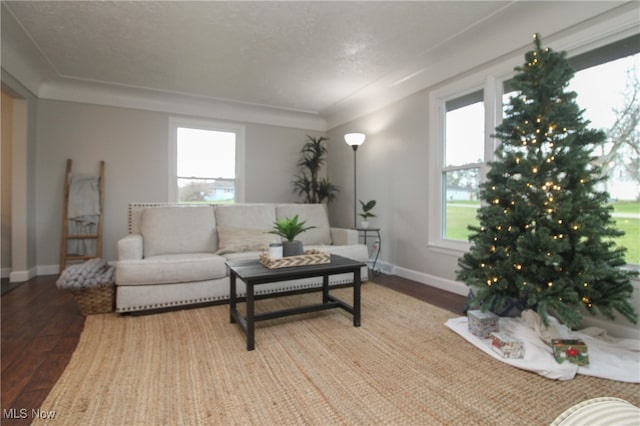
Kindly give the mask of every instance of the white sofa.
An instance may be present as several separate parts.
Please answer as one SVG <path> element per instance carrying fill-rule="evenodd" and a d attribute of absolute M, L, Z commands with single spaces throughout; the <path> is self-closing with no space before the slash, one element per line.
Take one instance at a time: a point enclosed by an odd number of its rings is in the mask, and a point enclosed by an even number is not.
<path fill-rule="evenodd" d="M 116 311 L 122 313 L 225 300 L 229 299 L 229 280 L 225 260 L 252 258 L 257 259 L 261 250 L 266 249 L 270 242 L 279 242 L 281 238 L 268 232 L 276 220 L 297 215 L 315 228 L 300 234 L 297 239 L 303 242 L 305 250 L 316 249 L 364 262 L 369 258 L 366 246 L 359 243 L 357 230 L 330 227 L 326 207 L 322 204 L 265 204 L 189 205 L 154 203 L 154 204 L 129 204 L 129 234 L 118 241 L 118 260 L 116 268 Z M 255 294 L 289 291 L 319 287 L 322 281 L 318 278 L 267 284 L 258 288 Z M 330 286 L 353 282 L 352 274 L 331 276 Z M 244 284 L 239 281 L 237 289 L 239 296 L 246 294 Z M 368 267 L 363 267 L 361 273 L 362 282 L 368 280 Z"/>

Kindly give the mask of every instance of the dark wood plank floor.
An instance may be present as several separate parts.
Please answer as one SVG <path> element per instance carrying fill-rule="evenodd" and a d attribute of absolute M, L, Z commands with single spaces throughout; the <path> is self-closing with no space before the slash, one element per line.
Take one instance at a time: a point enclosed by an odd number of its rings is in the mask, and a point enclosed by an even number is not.
<path fill-rule="evenodd" d="M 21 284 L 1 297 L 1 387 L 2 425 L 31 424 L 32 409 L 38 409 L 65 368 L 77 344 L 84 325 L 84 318 L 80 313 L 71 294 L 57 289 L 55 283 L 57 276 L 41 276 Z M 18 410 L 11 413 L 11 409 Z M 21 419 L 15 417 L 27 417 Z"/>
<path fill-rule="evenodd" d="M 75 349 L 84 326 L 84 320 L 71 294 L 56 288 L 55 283 L 57 276 L 41 276 L 26 282 L 1 296 L 1 391 L 2 425 L 26 425 L 31 423 L 32 409 L 38 409 L 66 367 Z M 460 315 L 466 301 L 465 297 L 393 276 L 379 275 L 372 281 L 456 313 Z M 25 413 L 26 419 L 15 419 Z"/>

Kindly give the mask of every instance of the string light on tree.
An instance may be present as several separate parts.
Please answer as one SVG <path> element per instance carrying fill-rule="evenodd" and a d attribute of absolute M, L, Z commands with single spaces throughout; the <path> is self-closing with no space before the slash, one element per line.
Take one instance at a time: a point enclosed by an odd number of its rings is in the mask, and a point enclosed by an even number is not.
<path fill-rule="evenodd" d="M 599 166 L 591 164 L 591 150 L 606 140 L 602 132 L 589 129 L 576 102 L 576 93 L 565 91 L 573 74 L 564 54 L 547 48 L 542 49 L 539 37 L 534 35 L 534 49 L 526 54 L 524 66 L 516 68 L 517 73 L 511 82 L 516 93 L 506 106 L 506 115 L 494 134 L 500 141 L 485 182 L 480 187 L 480 197 L 484 202 L 478 212 L 479 226 L 471 228 L 471 248 L 459 261 L 458 278 L 473 289 L 472 305 L 485 309 L 493 305 L 498 312 L 515 301 L 521 308 L 535 309 L 546 324 L 551 313 L 567 325 L 575 327 L 581 320 L 581 305 L 594 314 L 596 310 L 612 318 L 617 311 L 634 323 L 638 317 L 629 301 L 633 289 L 629 278 L 635 273 L 618 268 L 624 263 L 624 249 L 610 245 L 611 238 L 622 234 L 614 226 L 607 203 L 610 197 L 597 186 L 602 181 Z"/>

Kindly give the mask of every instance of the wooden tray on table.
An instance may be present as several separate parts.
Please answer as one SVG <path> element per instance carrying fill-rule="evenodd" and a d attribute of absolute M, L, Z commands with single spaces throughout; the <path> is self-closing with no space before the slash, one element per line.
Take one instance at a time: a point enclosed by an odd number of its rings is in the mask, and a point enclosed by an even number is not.
<path fill-rule="evenodd" d="M 269 257 L 267 252 L 262 252 L 260 255 L 260 263 L 270 269 L 284 268 L 289 267 L 322 264 L 330 263 L 331 259 L 329 253 L 324 252 L 317 250 L 307 250 L 303 255 L 282 257 L 283 258 L 273 259 Z"/>

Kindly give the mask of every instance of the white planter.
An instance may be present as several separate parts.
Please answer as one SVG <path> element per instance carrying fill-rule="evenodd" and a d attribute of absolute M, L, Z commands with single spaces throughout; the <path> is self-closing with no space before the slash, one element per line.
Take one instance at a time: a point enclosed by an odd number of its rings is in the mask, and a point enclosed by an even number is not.
<path fill-rule="evenodd" d="M 362 229 L 368 229 L 369 225 L 369 222 L 365 220 L 361 221 L 361 225 L 360 223 Z"/>

